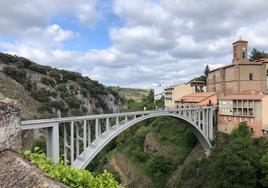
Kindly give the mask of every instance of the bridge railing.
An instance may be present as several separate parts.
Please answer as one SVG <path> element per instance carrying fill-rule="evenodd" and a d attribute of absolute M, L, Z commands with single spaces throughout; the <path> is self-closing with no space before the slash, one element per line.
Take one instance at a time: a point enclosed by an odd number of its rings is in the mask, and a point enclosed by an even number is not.
<path fill-rule="evenodd" d="M 65 161 L 69 161 L 72 166 L 76 160 L 84 160 L 86 156 L 86 150 L 91 148 L 92 149 L 96 148 L 101 139 L 108 136 L 119 128 L 127 124 L 127 123 L 140 117 L 156 113 L 175 113 L 186 119 L 196 125 L 205 135 L 211 139 L 213 139 L 213 107 L 191 107 L 187 108 L 183 108 L 166 111 L 145 111 L 133 112 L 119 113 L 107 114 L 93 115 L 69 117 L 46 119 L 22 121 L 22 130 L 37 129 L 46 129 L 47 133 L 47 156 L 51 158 L 53 162 L 57 162 L 62 154 Z"/>

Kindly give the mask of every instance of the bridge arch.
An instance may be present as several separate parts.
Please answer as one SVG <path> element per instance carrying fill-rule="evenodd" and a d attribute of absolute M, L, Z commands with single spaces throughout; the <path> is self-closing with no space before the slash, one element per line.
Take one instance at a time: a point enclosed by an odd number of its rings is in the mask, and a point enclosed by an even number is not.
<path fill-rule="evenodd" d="M 82 155 L 86 156 L 83 160 L 77 159 L 74 161 L 73 166 L 76 168 L 80 169 L 84 169 L 109 142 L 124 131 L 129 128 L 136 125 L 136 124 L 145 120 L 148 119 L 156 117 L 167 117 L 165 116 L 177 118 L 186 122 L 188 124 L 186 124 L 192 131 L 197 138 L 201 145 L 205 151 L 209 151 L 212 147 L 212 146 L 207 136 L 203 133 L 201 129 L 197 127 L 195 123 L 189 120 L 185 117 L 175 113 L 163 112 L 157 112 L 136 118 L 128 122 L 123 125 L 117 125 L 114 127 L 110 128 L 110 130 L 105 132 L 99 138 L 92 143 L 92 146 L 87 148 L 86 151 L 83 151 Z"/>

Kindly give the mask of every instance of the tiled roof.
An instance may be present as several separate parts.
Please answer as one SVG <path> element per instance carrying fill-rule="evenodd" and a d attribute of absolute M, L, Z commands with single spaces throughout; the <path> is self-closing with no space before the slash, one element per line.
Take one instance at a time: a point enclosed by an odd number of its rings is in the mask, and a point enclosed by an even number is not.
<path fill-rule="evenodd" d="M 197 103 L 202 101 L 214 95 L 216 95 L 216 93 L 214 92 L 203 92 L 199 93 L 194 93 L 187 95 L 184 96 L 174 101 L 179 102 L 181 101 L 186 102 Z"/>
<path fill-rule="evenodd" d="M 237 41 L 232 44 L 241 43 L 248 43 L 248 41 L 242 40 L 241 39 Z"/>
<path fill-rule="evenodd" d="M 260 100 L 265 96 L 267 95 L 264 92 L 255 90 L 248 90 L 246 91 L 240 92 L 235 94 L 226 96 L 220 99 L 223 100 Z"/>

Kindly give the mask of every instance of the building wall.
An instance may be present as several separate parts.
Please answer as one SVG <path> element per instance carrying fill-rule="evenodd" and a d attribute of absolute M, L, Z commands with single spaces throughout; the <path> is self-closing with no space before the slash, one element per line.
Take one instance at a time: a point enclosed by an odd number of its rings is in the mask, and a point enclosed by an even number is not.
<path fill-rule="evenodd" d="M 188 84 L 183 84 L 176 86 L 174 89 L 174 94 L 173 101 L 175 101 L 175 100 L 180 98 L 185 95 L 187 95 L 193 93 L 193 91 L 192 87 Z"/>
<path fill-rule="evenodd" d="M 257 65 L 251 64 L 238 64 L 240 65 L 231 66 L 220 69 L 214 71 L 209 73 L 207 81 L 208 85 L 208 92 L 216 92 L 219 98 L 239 92 L 247 90 L 261 90 L 265 91 L 268 87 L 268 83 L 267 82 L 268 78 L 266 76 L 266 70 L 268 70 L 268 65 L 256 64 Z M 252 73 L 253 75 L 253 80 L 249 80 L 249 74 Z"/>
<path fill-rule="evenodd" d="M 262 98 L 262 114 L 261 112 L 262 116 L 262 122 L 263 128 L 268 128 L 268 96 L 266 96 Z"/>
<path fill-rule="evenodd" d="M 257 121 L 253 118 L 244 117 L 236 116 L 231 116 L 219 115 L 218 122 L 218 131 L 220 132 L 224 132 L 230 134 L 234 128 L 237 128 L 240 122 L 247 122 L 247 125 L 251 128 L 252 128 L 254 138 L 255 137 L 261 137 L 262 135 L 262 125 L 260 121 Z"/>
<path fill-rule="evenodd" d="M 171 92 L 172 93 L 167 95 L 165 94 L 165 108 L 168 109 L 175 109 L 176 107 L 175 100 L 182 97 L 182 96 L 187 95 L 193 93 L 193 88 L 188 84 L 179 84 L 174 86 L 173 85 L 173 89 L 165 90 L 165 92 L 168 91 L 168 92 L 171 91 Z M 169 99 L 170 97 L 171 99 L 171 100 Z M 167 98 L 168 96 L 168 99 L 166 99 Z"/>
<path fill-rule="evenodd" d="M 217 95 L 212 95 L 214 96 L 211 96 L 208 98 L 204 100 L 197 104 L 201 106 L 205 106 L 209 105 L 209 101 L 210 101 L 212 105 L 216 105 L 217 103 Z"/>

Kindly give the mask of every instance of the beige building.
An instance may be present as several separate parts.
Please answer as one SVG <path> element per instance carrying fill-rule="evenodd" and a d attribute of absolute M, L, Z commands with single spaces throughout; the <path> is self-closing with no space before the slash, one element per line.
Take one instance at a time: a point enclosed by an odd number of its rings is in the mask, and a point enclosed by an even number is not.
<path fill-rule="evenodd" d="M 216 69 L 209 72 L 207 80 L 207 92 L 216 92 L 219 98 L 236 93 L 251 89 L 256 90 L 264 91 L 268 90 L 268 59 L 264 59 L 257 61 L 248 61 L 247 48 L 248 41 L 239 40 L 233 43 L 233 57 L 232 64 L 221 67 Z"/>
<path fill-rule="evenodd" d="M 190 84 L 175 84 L 177 85 L 170 86 L 166 88 L 165 88 L 164 92 L 165 100 L 165 108 L 168 109 L 172 109 L 176 108 L 175 101 L 177 99 L 185 95 L 192 93 L 193 91 L 192 86 L 191 88 Z"/>
<path fill-rule="evenodd" d="M 199 93 L 192 93 L 181 97 L 176 100 L 175 99 L 175 103 L 177 108 L 182 105 L 185 106 L 207 106 L 216 105 L 217 103 L 217 94 L 214 92 L 203 92 Z"/>
<path fill-rule="evenodd" d="M 224 97 L 219 100 L 219 110 L 218 127 L 218 131 L 223 132 L 230 133 L 234 128 L 238 126 L 239 122 L 246 122 L 251 129 L 255 137 L 259 137 L 263 135 L 263 130 L 268 130 L 268 96 L 262 92 L 257 91 L 253 90 L 249 90 L 235 94 Z"/>

